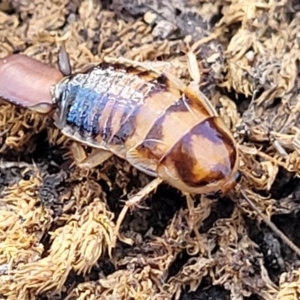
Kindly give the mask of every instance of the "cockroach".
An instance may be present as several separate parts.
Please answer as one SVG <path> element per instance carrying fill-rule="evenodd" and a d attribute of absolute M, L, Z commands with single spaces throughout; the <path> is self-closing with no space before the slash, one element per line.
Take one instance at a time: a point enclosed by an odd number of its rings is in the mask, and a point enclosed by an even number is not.
<path fill-rule="evenodd" d="M 117 59 L 115 62 L 103 62 L 82 72 L 72 73 L 68 56 L 62 47 L 59 56 L 59 71 L 24 55 L 17 54 L 0 60 L 0 97 L 24 107 L 46 114 L 51 114 L 55 125 L 67 136 L 77 142 L 73 146 L 73 152 L 79 165 L 88 168 L 94 168 L 113 155 L 120 157 L 139 170 L 155 178 L 136 195 L 127 201 L 117 220 L 116 232 L 118 236 L 121 223 L 128 209 L 138 205 L 141 200 L 158 186 L 161 182 L 165 182 L 185 193 L 192 194 L 208 194 L 225 195 L 236 185 L 240 177 L 239 167 L 238 148 L 230 131 L 225 125 L 205 95 L 191 85 L 187 86 L 169 71 L 158 71 L 155 63 L 146 64 Z M 92 147 L 93 153 L 82 161 L 79 154 L 78 142 Z M 129 243 L 128 239 L 122 240 Z"/>
<path fill-rule="evenodd" d="M 68 59 L 64 51 L 60 51 L 60 70 L 65 76 L 54 84 L 59 76 L 51 68 L 25 56 L 18 55 L 2 60 L 0 84 L 2 98 L 33 109 L 41 113 L 53 112 L 54 124 L 68 137 L 99 150 L 84 162 L 85 167 L 94 167 L 98 165 L 98 156 L 103 163 L 103 153 L 108 152 L 124 159 L 139 170 L 153 177 L 157 177 L 184 192 L 200 194 L 217 192 L 224 194 L 234 186 L 238 177 L 238 155 L 234 139 L 204 94 L 184 85 L 169 73 L 159 74 L 153 70 L 142 70 L 137 66 L 124 67 L 124 65 L 104 62 L 83 72 L 71 74 Z M 41 80 L 33 88 L 33 98 L 31 102 L 24 86 L 27 79 L 32 83 L 35 76 Z M 23 90 L 11 88 L 13 80 L 16 87 L 21 81 Z M 17 78 L 16 65 L 22 72 L 23 77 Z M 44 88 L 48 89 L 49 95 L 47 101 Z M 42 98 L 38 93 L 40 85 Z M 41 101 L 32 105 L 33 101 Z M 50 84 L 44 84 L 44 80 Z"/>

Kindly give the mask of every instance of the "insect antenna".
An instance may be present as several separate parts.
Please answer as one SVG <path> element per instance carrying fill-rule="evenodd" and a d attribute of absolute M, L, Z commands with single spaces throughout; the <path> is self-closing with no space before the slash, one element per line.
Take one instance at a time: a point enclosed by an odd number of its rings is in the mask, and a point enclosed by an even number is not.
<path fill-rule="evenodd" d="M 278 237 L 288 246 L 300 257 L 300 251 L 299 247 L 292 242 L 273 222 L 267 218 L 267 216 L 261 212 L 258 208 L 247 195 L 244 189 L 241 189 L 240 191 L 245 200 L 246 200 L 253 210 L 257 212 L 257 213 L 261 218 Z"/>

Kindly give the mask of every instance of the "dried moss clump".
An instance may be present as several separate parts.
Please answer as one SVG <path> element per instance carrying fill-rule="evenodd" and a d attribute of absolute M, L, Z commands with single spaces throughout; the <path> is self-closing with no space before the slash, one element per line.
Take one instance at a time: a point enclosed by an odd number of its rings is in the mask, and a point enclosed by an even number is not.
<path fill-rule="evenodd" d="M 214 200 L 198 195 L 193 199 L 164 184 L 139 207 L 127 215 L 121 228 L 122 234 L 133 241 L 133 245 L 127 245 L 117 240 L 115 233 L 116 220 L 126 199 L 152 180 L 115 156 L 94 170 L 85 171 L 75 166 L 70 150 L 73 142 L 58 130 L 49 118 L 0 100 L 0 298 L 12 300 L 17 299 L 278 299 L 299 299 L 300 259 L 262 221 L 236 189 L 229 197 Z M 234 134 L 239 145 L 243 177 L 241 185 L 260 211 L 264 213 L 299 246 L 299 103 L 299 58 L 300 7 L 297 1 L 188 0 L 176 1 L 126 1 L 8 0 L 0 2 L 0 57 L 15 53 L 24 53 L 56 68 L 59 44 L 64 43 L 70 57 L 73 70 L 78 71 L 107 57 L 116 58 L 122 57 L 138 61 L 160 61 L 168 63 L 176 75 L 186 82 L 195 81 L 209 98 Z M 84 147 L 87 154 L 92 150 L 88 147 Z"/>

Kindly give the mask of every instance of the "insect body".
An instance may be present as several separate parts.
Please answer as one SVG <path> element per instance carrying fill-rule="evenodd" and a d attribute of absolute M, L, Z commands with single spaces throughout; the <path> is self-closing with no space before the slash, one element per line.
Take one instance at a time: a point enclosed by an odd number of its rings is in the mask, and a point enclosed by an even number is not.
<path fill-rule="evenodd" d="M 124 67 L 123 65 L 103 63 L 84 72 L 70 75 L 61 79 L 62 75 L 59 71 L 24 55 L 13 55 L 0 60 L 0 97 L 8 101 L 44 114 L 52 112 L 56 126 L 66 135 L 91 147 L 114 154 L 126 160 L 138 169 L 156 178 L 125 203 L 116 223 L 116 235 L 125 242 L 131 244 L 133 240 L 120 237 L 119 229 L 128 209 L 138 204 L 143 197 L 155 189 L 160 182 L 165 181 L 184 192 L 191 193 L 218 193 L 225 194 L 233 188 L 239 177 L 237 147 L 231 134 L 203 94 L 190 87 L 183 87 L 182 83 L 167 73 L 163 75 L 147 69 L 141 70 L 135 67 Z M 243 196 L 262 218 L 294 251 L 300 255 L 300 250 L 258 210 L 242 189 Z M 60 66 L 61 73 L 70 73 L 70 65 L 64 62 Z"/>
<path fill-rule="evenodd" d="M 180 190 L 191 193 L 205 193 L 220 192 L 225 193 L 235 184 L 238 165 L 237 152 L 233 138 L 219 117 L 211 110 L 209 105 L 202 102 L 207 100 L 204 95 L 199 94 L 188 88 L 182 92 L 165 75 L 159 75 L 147 70 L 142 71 L 134 67 L 125 67 L 121 65 L 103 63 L 83 73 L 72 74 L 66 77 L 53 88 L 53 102 L 56 108 L 53 116 L 57 127 L 61 129 L 64 134 L 87 145 L 109 151 L 126 160 L 133 166 L 149 175 L 158 177 Z"/>

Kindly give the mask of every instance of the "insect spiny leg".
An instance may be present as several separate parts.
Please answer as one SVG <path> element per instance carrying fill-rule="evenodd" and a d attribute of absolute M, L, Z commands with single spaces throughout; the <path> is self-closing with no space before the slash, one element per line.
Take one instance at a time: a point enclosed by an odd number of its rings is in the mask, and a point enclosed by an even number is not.
<path fill-rule="evenodd" d="M 69 56 L 65 48 L 65 46 L 63 43 L 60 47 L 58 54 L 58 66 L 60 71 L 64 76 L 68 76 L 71 75 L 72 71 L 71 70 L 71 66 Z"/>
<path fill-rule="evenodd" d="M 162 182 L 161 178 L 156 178 L 146 185 L 146 186 L 130 199 L 126 201 L 124 206 L 119 215 L 116 223 L 115 232 L 115 236 L 119 238 L 119 240 L 127 244 L 131 245 L 135 242 L 133 240 L 126 237 L 120 235 L 120 228 L 128 210 L 132 210 L 136 207 L 138 207 L 140 202 L 148 195 L 156 189 Z"/>

